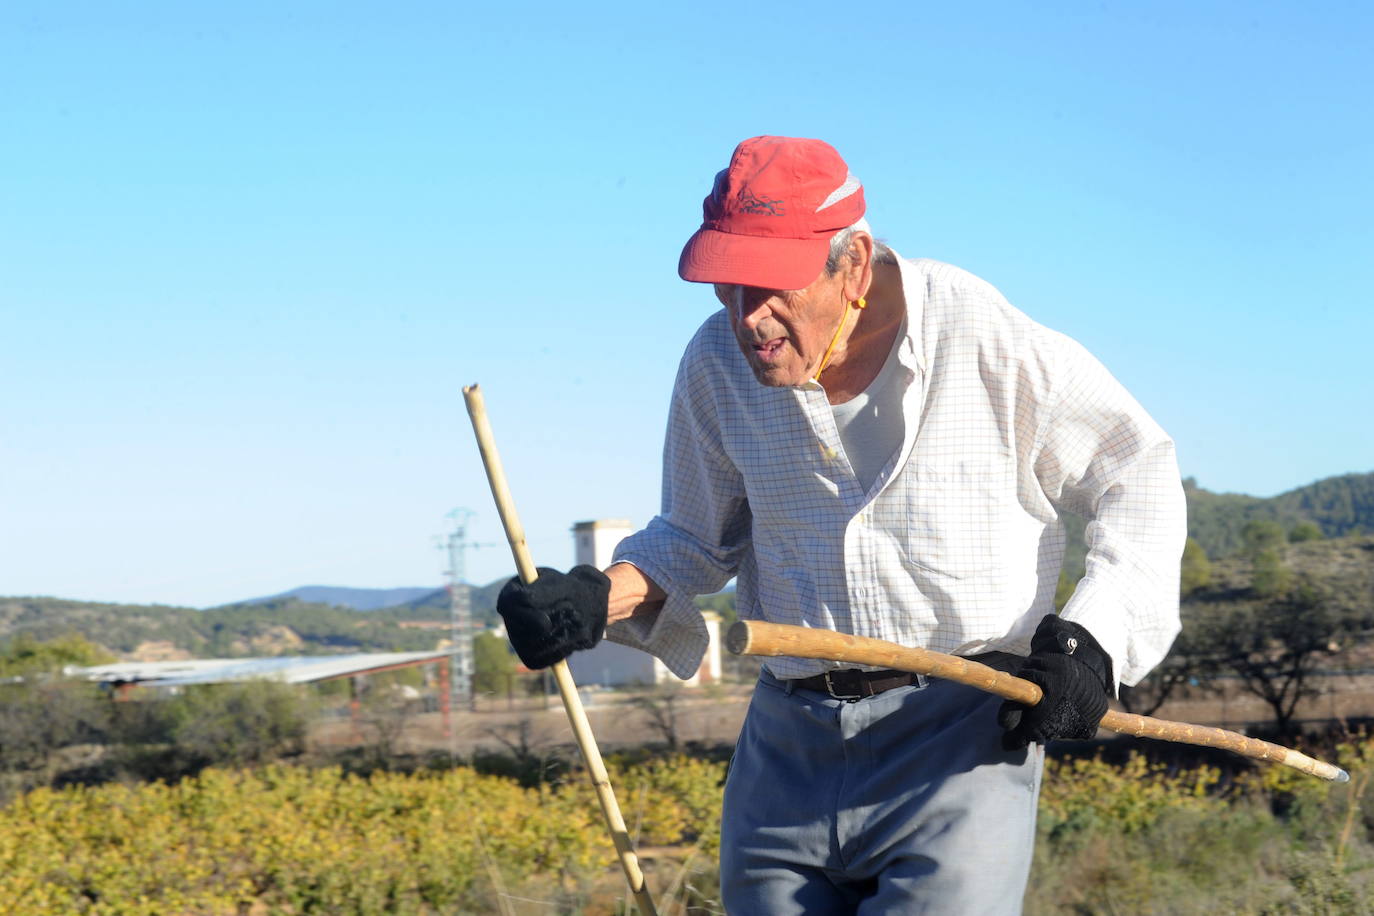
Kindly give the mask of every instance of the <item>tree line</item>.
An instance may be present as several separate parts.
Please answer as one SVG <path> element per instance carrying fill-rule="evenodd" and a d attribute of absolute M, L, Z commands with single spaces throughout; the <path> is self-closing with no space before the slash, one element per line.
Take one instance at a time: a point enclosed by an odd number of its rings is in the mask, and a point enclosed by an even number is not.
<path fill-rule="evenodd" d="M 1230 683 L 1262 701 L 1271 711 L 1275 733 L 1291 738 L 1296 730 L 1295 716 L 1301 703 L 1321 695 L 1315 680 L 1319 672 L 1358 666 L 1351 651 L 1368 644 L 1374 625 L 1374 537 L 1359 535 L 1327 540 L 1314 522 L 1298 521 L 1286 530 L 1274 520 L 1252 520 L 1242 527 L 1237 554 L 1213 562 L 1195 538 L 1188 541 L 1181 565 L 1181 631 L 1165 661 L 1138 686 L 1123 689 L 1121 699 L 1128 710 L 1149 715 L 1186 687 L 1217 695 Z"/>

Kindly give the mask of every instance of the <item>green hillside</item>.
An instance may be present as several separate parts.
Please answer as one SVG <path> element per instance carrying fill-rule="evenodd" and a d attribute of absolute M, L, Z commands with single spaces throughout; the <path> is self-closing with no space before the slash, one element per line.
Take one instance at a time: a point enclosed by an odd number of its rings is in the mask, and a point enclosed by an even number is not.
<path fill-rule="evenodd" d="M 447 620 L 450 614 L 450 600 L 447 590 L 438 590 L 414 600 L 376 611 L 374 615 L 380 619 L 405 620 Z M 484 629 L 495 626 L 500 620 L 496 610 L 496 598 L 509 577 L 503 577 L 484 586 L 466 586 L 469 590 L 469 606 L 472 617 L 476 625 Z"/>
<path fill-rule="evenodd" d="M 1190 536 L 1199 541 L 1210 556 L 1230 556 L 1242 548 L 1241 531 L 1249 521 L 1275 521 L 1288 533 L 1301 522 L 1314 523 L 1328 539 L 1374 529 L 1374 472 L 1332 477 L 1268 498 L 1226 493 L 1218 494 L 1199 488 L 1191 477 L 1184 480 L 1188 500 Z"/>
<path fill-rule="evenodd" d="M 160 642 L 198 657 L 237 657 L 285 654 L 321 654 L 376 651 L 420 651 L 434 648 L 437 640 L 446 634 L 400 627 L 398 620 L 365 612 L 289 599 L 248 605 L 234 605 L 203 611 L 181 607 L 84 602 L 42 597 L 0 598 L 0 645 L 23 633 L 40 641 L 74 633 L 119 655 L 129 655 Z"/>
<path fill-rule="evenodd" d="M 195 609 L 160 605 L 126 605 L 98 602 L 86 602 L 44 597 L 0 598 L 0 640 L 7 640 L 22 633 L 39 640 L 49 640 L 74 632 L 117 653 L 129 652 L 142 643 L 164 640 L 193 651 L 206 646 L 208 639 Z"/>
<path fill-rule="evenodd" d="M 1364 629 L 1374 625 L 1374 535 L 1347 535 L 1343 537 L 1284 544 L 1275 549 L 1275 559 L 1293 575 L 1293 585 L 1305 580 L 1318 587 L 1323 604 L 1347 620 L 1357 620 Z M 1206 607 L 1226 603 L 1255 603 L 1260 600 L 1255 594 L 1257 560 L 1239 553 L 1210 563 L 1208 583 L 1183 597 L 1182 610 L 1185 619 Z"/>
<path fill-rule="evenodd" d="M 1268 498 L 1231 493 L 1215 493 L 1199 487 L 1194 478 L 1185 478 L 1183 484 L 1188 506 L 1188 534 L 1198 541 L 1211 558 L 1229 557 L 1243 550 L 1242 531 L 1250 521 L 1274 521 L 1287 533 L 1303 522 L 1315 524 L 1325 538 L 1334 538 L 1364 532 L 1374 532 L 1374 472 L 1332 477 Z M 1064 570 L 1073 581 L 1082 576 L 1085 550 L 1083 540 L 1084 520 L 1075 516 L 1065 516 L 1068 540 Z"/>
<path fill-rule="evenodd" d="M 1374 473 L 1344 475 L 1325 479 L 1273 498 L 1278 510 L 1318 524 L 1327 537 L 1374 531 Z"/>

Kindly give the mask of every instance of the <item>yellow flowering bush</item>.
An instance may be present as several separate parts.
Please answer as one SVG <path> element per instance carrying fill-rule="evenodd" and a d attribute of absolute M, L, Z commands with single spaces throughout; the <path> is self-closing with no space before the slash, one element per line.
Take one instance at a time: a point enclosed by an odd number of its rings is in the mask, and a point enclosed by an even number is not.
<path fill-rule="evenodd" d="M 1219 781 L 1220 773 L 1214 768 L 1204 766 L 1172 774 L 1161 764 L 1151 764 L 1142 756 L 1133 754 L 1120 766 L 1094 758 L 1047 760 L 1039 808 L 1041 829 L 1054 834 L 1110 825 L 1118 832 L 1134 833 L 1151 827 L 1166 810 L 1202 810 L 1212 803 L 1208 795 Z"/>
<path fill-rule="evenodd" d="M 18 916 L 191 916 L 293 914 L 436 914 L 498 911 L 497 894 L 539 895 L 549 911 L 606 912 L 623 905 L 626 894 L 593 786 L 580 772 L 563 785 L 525 788 L 514 780 L 461 768 L 408 774 L 351 775 L 336 767 L 319 769 L 275 765 L 256 769 L 211 769 L 183 782 L 33 790 L 0 809 L 0 911 Z M 1097 911 L 1154 912 L 1279 912 L 1319 898 L 1331 913 L 1374 892 L 1365 876 L 1374 874 L 1374 793 L 1364 792 L 1374 770 L 1374 741 L 1343 744 L 1335 756 L 1353 775 L 1350 784 L 1332 785 L 1281 766 L 1263 765 L 1224 784 L 1214 767 L 1169 770 L 1138 755 L 1117 766 L 1096 758 L 1049 761 L 1040 803 L 1040 840 L 1027 912 Z M 714 874 L 724 765 L 683 756 L 611 765 L 611 780 L 632 836 L 641 849 L 658 847 L 663 857 L 650 887 L 678 886 L 688 870 L 708 888 Z"/>
<path fill-rule="evenodd" d="M 595 794 L 585 777 L 558 788 L 525 789 L 509 779 L 479 775 L 466 768 L 412 775 L 380 773 L 364 779 L 339 770 L 272 766 L 257 770 L 211 770 L 172 786 L 160 783 L 32 791 L 0 811 L 0 900 L 15 914 L 236 914 L 264 904 L 271 912 L 335 914 L 430 913 L 486 909 L 494 887 L 537 879 L 553 886 L 574 885 L 616 863 Z M 691 843 L 719 806 L 720 767 L 681 759 L 616 775 L 623 785 L 643 786 L 647 824 L 656 843 Z"/>
<path fill-rule="evenodd" d="M 626 796 L 626 819 L 631 831 L 638 827 L 639 842 L 645 845 L 671 845 L 687 841 L 697 843 L 702 851 L 714 857 L 718 851 L 720 818 L 725 765 L 684 756 L 674 756 L 647 763 L 628 771 L 618 770 L 611 774 L 613 785 L 622 786 Z"/>
<path fill-rule="evenodd" d="M 1222 781 L 1218 769 L 1204 766 L 1174 771 L 1135 755 L 1119 766 L 1094 759 L 1052 761 L 1047 766 L 1040 807 L 1039 840 L 1024 909 L 1029 916 L 1067 912 L 1125 912 L 1186 914 L 1237 913 L 1369 913 L 1367 901 L 1374 898 L 1374 794 L 1366 793 L 1374 760 L 1374 741 L 1364 737 L 1322 754 L 1350 771 L 1349 783 L 1331 783 L 1278 764 L 1258 764 Z"/>

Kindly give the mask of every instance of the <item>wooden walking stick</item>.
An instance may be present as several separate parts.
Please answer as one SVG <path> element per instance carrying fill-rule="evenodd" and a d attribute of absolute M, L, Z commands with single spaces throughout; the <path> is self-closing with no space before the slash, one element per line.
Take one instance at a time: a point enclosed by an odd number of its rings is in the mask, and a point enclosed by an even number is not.
<path fill-rule="evenodd" d="M 597 744 L 566 661 L 559 661 L 551 668 L 570 723 L 596 791 L 611 837 L 635 900 L 644 916 L 656 916 L 657 912 L 632 845 Z M 528 584 L 537 579 L 538 573 L 529 551 L 508 487 L 486 413 L 482 395 L 477 385 L 464 387 L 463 392 L 493 496 L 507 536 L 521 581 Z"/>
<path fill-rule="evenodd" d="M 731 652 L 738 655 L 783 656 L 830 660 L 908 671 L 951 680 L 1030 706 L 1039 703 L 1043 695 L 1038 685 L 971 660 L 919 648 L 911 648 L 881 640 L 818 629 L 756 621 L 738 621 L 728 631 L 726 643 Z M 1275 761 L 1320 778 L 1342 782 L 1350 780 L 1346 770 L 1287 748 L 1226 730 L 1171 721 L 1111 710 L 1102 718 L 1101 727 L 1136 736 L 1224 749 L 1257 759 Z"/>

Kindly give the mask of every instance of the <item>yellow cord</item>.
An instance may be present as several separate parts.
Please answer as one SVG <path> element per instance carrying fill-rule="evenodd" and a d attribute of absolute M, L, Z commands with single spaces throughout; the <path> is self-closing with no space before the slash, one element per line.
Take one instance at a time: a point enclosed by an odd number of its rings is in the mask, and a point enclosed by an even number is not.
<path fill-rule="evenodd" d="M 847 320 L 851 305 L 860 310 L 866 307 L 866 298 L 860 297 L 859 299 L 846 305 L 836 330 L 824 354 L 815 376 L 818 379 L 829 363 L 832 354 Z"/>

